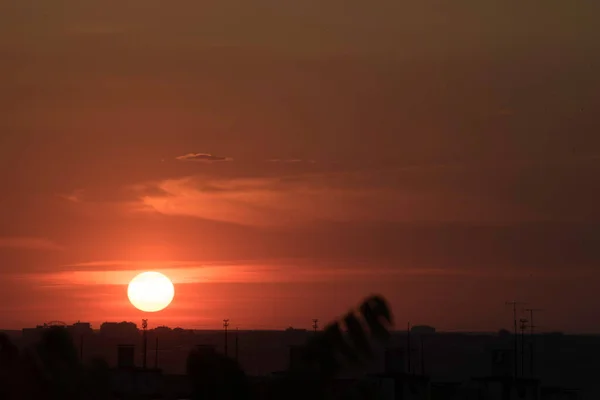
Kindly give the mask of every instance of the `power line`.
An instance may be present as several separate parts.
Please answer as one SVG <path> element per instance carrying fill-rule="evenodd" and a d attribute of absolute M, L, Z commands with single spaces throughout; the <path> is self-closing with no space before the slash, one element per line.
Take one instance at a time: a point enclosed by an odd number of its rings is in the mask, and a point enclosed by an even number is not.
<path fill-rule="evenodd" d="M 317 319 L 313 319 L 312 321 L 313 323 L 312 328 L 313 326 L 313 330 L 315 334 L 317 333 L 318 325 L 319 320 Z"/>

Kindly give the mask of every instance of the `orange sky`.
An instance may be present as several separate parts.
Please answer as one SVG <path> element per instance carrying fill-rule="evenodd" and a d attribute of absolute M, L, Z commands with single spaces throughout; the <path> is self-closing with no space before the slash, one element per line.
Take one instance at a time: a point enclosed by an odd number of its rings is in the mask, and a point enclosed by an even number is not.
<path fill-rule="evenodd" d="M 357 1 L 315 0 L 282 4 L 273 0 L 196 2 L 61 0 L 56 2 L 5 0 L 0 13 L 0 143 L 0 272 L 5 288 L 0 291 L 0 327 L 22 327 L 50 320 L 141 320 L 126 298 L 126 283 L 139 270 L 160 270 L 176 282 L 176 298 L 168 310 L 150 316 L 151 323 L 216 328 L 224 317 L 240 328 L 310 327 L 311 318 L 332 319 L 374 291 L 389 297 L 398 320 L 432 324 L 441 329 L 495 330 L 510 325 L 510 313 L 503 302 L 516 298 L 546 310 L 539 320 L 540 329 L 600 331 L 595 295 L 600 259 L 598 228 L 600 220 L 600 77 L 599 29 L 593 17 L 600 12 L 597 2 L 546 2 L 542 8 L 517 2 L 464 0 L 451 6 L 435 0 L 409 3 L 385 0 L 372 5 Z"/>

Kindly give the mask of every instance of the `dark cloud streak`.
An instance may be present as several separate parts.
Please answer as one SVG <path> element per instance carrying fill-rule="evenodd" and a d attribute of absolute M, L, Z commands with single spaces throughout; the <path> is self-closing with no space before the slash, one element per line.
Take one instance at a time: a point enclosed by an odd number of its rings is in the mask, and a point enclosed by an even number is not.
<path fill-rule="evenodd" d="M 199 162 L 210 163 L 217 162 L 232 161 L 232 158 L 228 157 L 218 156 L 206 153 L 188 153 L 188 154 L 176 157 L 176 160 L 187 162 Z"/>
<path fill-rule="evenodd" d="M 308 163 L 312 164 L 316 163 L 316 161 L 311 159 L 294 159 L 296 158 L 288 159 L 284 159 L 274 158 L 276 159 L 271 159 L 267 160 L 267 162 L 274 163 L 288 163 L 292 164 L 293 163 Z"/>

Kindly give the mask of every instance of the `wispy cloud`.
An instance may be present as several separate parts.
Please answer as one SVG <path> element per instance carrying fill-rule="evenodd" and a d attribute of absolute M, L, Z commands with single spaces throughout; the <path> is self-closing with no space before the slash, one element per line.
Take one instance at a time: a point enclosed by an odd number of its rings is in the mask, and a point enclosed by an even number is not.
<path fill-rule="evenodd" d="M 23 249 L 38 250 L 48 250 L 53 251 L 62 250 L 63 247 L 50 240 L 45 238 L 27 237 L 0 237 L 0 247 L 11 248 Z"/>
<path fill-rule="evenodd" d="M 84 194 L 84 190 L 80 189 L 76 189 L 69 193 L 61 194 L 57 194 L 58 197 L 63 199 L 74 203 L 78 203 L 81 202 Z"/>
<path fill-rule="evenodd" d="M 392 173 L 369 174 L 355 173 L 331 173 L 292 175 L 275 178 L 271 177 L 230 179 L 201 176 L 194 176 L 178 179 L 169 179 L 154 183 L 165 195 L 141 195 L 140 199 L 144 206 L 166 215 L 190 216 L 199 218 L 253 226 L 303 226 L 325 221 L 356 222 L 390 221 L 401 222 L 470 222 L 514 220 L 523 217 L 523 210 L 499 197 L 482 200 L 483 196 L 492 197 L 482 191 L 467 187 L 465 191 L 452 185 L 450 179 L 440 179 L 438 171 L 418 170 L 405 170 Z M 434 191 L 432 181 L 437 184 Z"/>
<path fill-rule="evenodd" d="M 228 157 L 220 156 L 213 155 L 208 153 L 188 153 L 188 154 L 176 157 L 176 160 L 187 162 L 197 162 L 210 163 L 217 162 L 232 161 L 232 158 Z"/>
<path fill-rule="evenodd" d="M 328 263 L 321 260 L 314 260 L 305 262 L 275 263 L 253 263 L 210 265 L 200 266 L 202 262 L 172 262 L 172 265 L 189 265 L 174 267 L 159 267 L 160 263 L 145 262 L 146 268 L 139 269 L 130 262 L 128 267 L 119 270 L 118 266 L 124 266 L 121 261 L 103 261 L 95 263 L 86 263 L 77 265 L 114 265 L 108 269 L 76 270 L 42 273 L 20 274 L 11 278 L 34 283 L 44 287 L 62 287 L 100 285 L 126 285 L 141 271 L 157 271 L 163 273 L 176 284 L 223 283 L 313 283 L 371 281 L 376 282 L 385 279 L 399 279 L 404 280 L 423 277 L 440 278 L 449 277 L 493 277 L 502 278 L 529 277 L 540 272 L 526 268 L 515 269 L 447 268 L 409 267 L 364 265 L 348 263 Z M 543 271 L 546 278 L 560 278 L 564 272 L 558 271 Z M 593 276 L 598 275 L 593 268 L 576 272 L 582 276 Z"/>
<path fill-rule="evenodd" d="M 115 35 L 127 33 L 129 31 L 131 31 L 131 27 L 124 26 L 120 26 L 115 24 L 96 24 L 88 22 L 89 23 L 83 23 L 76 25 L 66 27 L 65 33 L 69 35 L 73 35 L 77 36 L 84 35 Z"/>
<path fill-rule="evenodd" d="M 396 277 L 441 276 L 459 276 L 472 274 L 467 270 L 455 270 L 431 268 L 411 268 L 357 267 L 333 266 L 321 265 L 318 261 L 308 265 L 288 264 L 256 264 L 214 265 L 198 267 L 157 268 L 133 269 L 79 270 L 24 275 L 20 278 L 30 280 L 45 287 L 58 286 L 96 285 L 126 285 L 140 272 L 149 270 L 161 272 L 170 278 L 174 284 L 219 283 L 305 283 L 354 281 L 358 279 L 362 281 Z"/>
<path fill-rule="evenodd" d="M 316 161 L 312 159 L 293 159 L 295 158 L 289 159 L 284 159 L 274 158 L 276 159 L 271 159 L 267 160 L 267 162 L 276 163 L 307 163 L 312 164 L 316 163 Z"/>
<path fill-rule="evenodd" d="M 495 113 L 499 116 L 511 116 L 515 114 L 515 110 L 510 108 L 501 108 Z"/>
<path fill-rule="evenodd" d="M 98 261 L 93 261 L 76 263 L 64 265 L 64 268 L 67 268 L 75 270 L 104 270 L 116 267 L 122 267 L 123 269 L 138 270 L 146 270 L 191 267 L 201 267 L 205 265 L 205 263 L 198 261 L 164 261 L 142 260 L 138 260 L 134 261 L 130 260 L 100 260 Z M 210 265 L 214 265 L 212 262 Z"/>

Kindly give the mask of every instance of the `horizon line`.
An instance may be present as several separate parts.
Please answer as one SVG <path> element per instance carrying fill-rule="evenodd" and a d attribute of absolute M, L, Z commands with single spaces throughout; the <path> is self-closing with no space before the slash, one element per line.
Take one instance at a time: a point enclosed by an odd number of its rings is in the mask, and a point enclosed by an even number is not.
<path fill-rule="evenodd" d="M 502 328 L 495 331 L 485 330 L 438 330 L 433 326 L 434 332 L 424 332 L 431 335 L 440 334 L 464 334 L 487 335 L 499 335 L 502 330 L 506 331 L 510 335 L 515 335 L 511 330 Z M 287 330 L 307 332 L 307 333 L 314 332 L 314 328 L 296 328 L 292 327 L 284 328 L 237 328 L 228 330 L 232 332 L 286 332 Z M 600 336 L 600 332 L 570 332 L 551 330 L 549 331 L 538 331 L 533 335 L 546 335 L 557 334 L 575 336 Z M 152 331 L 158 328 L 168 328 L 171 330 L 179 329 L 190 332 L 223 332 L 224 328 L 186 328 L 178 326 L 174 327 L 170 327 L 165 325 L 161 325 L 156 327 L 146 329 Z M 71 327 L 72 325 L 38 325 L 33 327 L 13 328 L 0 328 L 0 332 L 22 332 L 26 329 L 44 329 L 52 327 Z M 407 329 L 391 329 L 389 333 L 407 333 Z M 94 333 L 99 333 L 102 329 L 99 327 L 97 328 L 91 328 Z M 106 321 L 110 323 L 133 322 L 129 321 Z M 411 330 L 410 333 L 415 334 L 423 334 L 423 332 L 416 332 Z M 141 332 L 144 330 L 136 325 L 137 331 Z M 323 332 L 323 329 L 319 329 L 315 332 Z M 79 322 L 84 324 L 87 322 Z"/>

